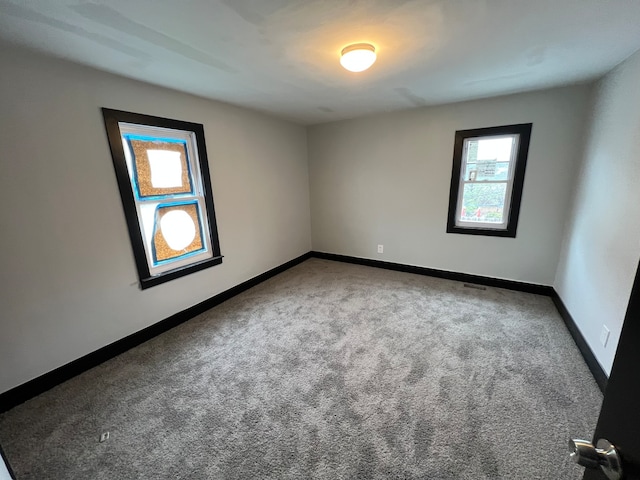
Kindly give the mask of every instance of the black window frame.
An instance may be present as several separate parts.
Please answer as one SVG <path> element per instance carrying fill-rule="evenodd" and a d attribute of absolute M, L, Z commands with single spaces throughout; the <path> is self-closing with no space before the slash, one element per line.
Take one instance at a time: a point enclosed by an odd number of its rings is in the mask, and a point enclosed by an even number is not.
<path fill-rule="evenodd" d="M 119 190 L 127 224 L 140 283 L 140 288 L 144 289 L 167 282 L 222 263 L 223 257 L 221 253 L 213 197 L 203 125 L 195 123 L 112 109 L 102 108 L 103 117 Z M 146 126 L 157 127 L 191 132 L 195 134 L 203 195 L 206 208 L 205 214 L 208 222 L 208 231 L 203 232 L 209 239 L 213 257 L 152 275 L 149 268 L 132 185 L 127 166 L 119 122 Z"/>
<path fill-rule="evenodd" d="M 516 238 L 524 181 L 533 123 L 526 123 L 456 131 L 455 135 L 453 159 L 447 227 L 447 233 L 451 233 L 490 236 Z M 515 167 L 509 206 L 507 227 L 503 229 L 498 229 L 478 227 L 456 226 L 456 214 L 458 206 L 459 191 L 462 179 L 461 174 L 463 163 L 464 141 L 469 138 L 498 136 L 519 134 L 518 149 L 515 160 Z"/>

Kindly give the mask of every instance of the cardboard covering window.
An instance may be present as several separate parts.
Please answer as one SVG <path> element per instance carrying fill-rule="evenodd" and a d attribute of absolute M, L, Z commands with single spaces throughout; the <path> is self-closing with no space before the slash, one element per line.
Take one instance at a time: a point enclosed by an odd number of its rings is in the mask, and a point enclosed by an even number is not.
<path fill-rule="evenodd" d="M 222 263 L 218 236 L 203 125 L 122 111 L 102 109 L 113 161 L 139 277 L 141 288 L 146 288 Z"/>

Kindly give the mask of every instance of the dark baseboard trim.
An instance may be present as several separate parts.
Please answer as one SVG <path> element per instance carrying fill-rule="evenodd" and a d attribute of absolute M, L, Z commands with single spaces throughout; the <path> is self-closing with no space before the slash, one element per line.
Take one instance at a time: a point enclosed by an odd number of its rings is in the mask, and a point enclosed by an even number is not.
<path fill-rule="evenodd" d="M 48 390 L 61 383 L 161 334 L 182 323 L 265 281 L 310 258 L 312 252 L 308 252 L 294 259 L 246 281 L 154 324 L 51 371 L 1 394 L 0 395 L 0 414 Z"/>
<path fill-rule="evenodd" d="M 0 454 L 1 460 L 5 462 L 4 463 L 9 474 L 11 479 L 16 479 L 15 474 L 3 450 L 1 444 L 0 446 Z"/>
<path fill-rule="evenodd" d="M 566 326 L 574 340 L 591 372 L 602 392 L 604 393 L 607 384 L 608 378 L 606 374 L 600 365 L 588 344 L 578 328 L 577 325 L 558 294 L 554 289 L 551 297 L 566 325 Z"/>
<path fill-rule="evenodd" d="M 559 296 L 553 287 L 442 270 L 321 252 L 311 251 L 246 281 L 154 324 L 14 388 L 0 395 L 0 414 L 46 391 L 63 382 L 161 334 L 182 323 L 267 280 L 312 257 L 317 258 L 429 276 L 457 281 L 513 290 L 542 295 L 551 297 L 600 388 L 604 392 L 607 381 L 607 377 Z M 7 464 L 11 474 L 11 467 Z"/>
<path fill-rule="evenodd" d="M 363 258 L 312 251 L 311 255 L 316 258 L 349 263 L 397 271 L 422 275 L 469 283 L 512 290 L 541 295 L 550 296 L 553 294 L 553 288 L 549 286 L 528 283 L 482 276 L 415 266 Z"/>
<path fill-rule="evenodd" d="M 577 326 L 558 294 L 553 287 L 549 286 L 514 281 L 448 271 L 369 259 L 321 252 L 311 251 L 311 257 L 392 270 L 423 275 L 481 285 L 508 289 L 547 296 L 551 297 L 564 322 L 600 389 L 604 394 L 608 378 Z"/>

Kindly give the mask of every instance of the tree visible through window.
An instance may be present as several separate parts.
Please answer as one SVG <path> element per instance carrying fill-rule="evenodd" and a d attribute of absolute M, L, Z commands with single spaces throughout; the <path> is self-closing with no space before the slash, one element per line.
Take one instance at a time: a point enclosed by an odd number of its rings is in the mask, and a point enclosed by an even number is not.
<path fill-rule="evenodd" d="M 447 232 L 515 237 L 525 169 L 532 124 L 524 124 L 460 131 L 456 132 Z"/>

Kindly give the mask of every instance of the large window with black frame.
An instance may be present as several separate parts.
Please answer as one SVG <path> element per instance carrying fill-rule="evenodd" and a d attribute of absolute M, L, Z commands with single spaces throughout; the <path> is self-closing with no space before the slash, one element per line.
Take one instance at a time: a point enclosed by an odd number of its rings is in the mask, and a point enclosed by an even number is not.
<path fill-rule="evenodd" d="M 106 128 L 140 280 L 141 287 L 146 288 L 223 262 L 218 237 L 203 126 L 198 124 L 103 108 Z"/>

